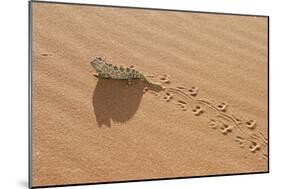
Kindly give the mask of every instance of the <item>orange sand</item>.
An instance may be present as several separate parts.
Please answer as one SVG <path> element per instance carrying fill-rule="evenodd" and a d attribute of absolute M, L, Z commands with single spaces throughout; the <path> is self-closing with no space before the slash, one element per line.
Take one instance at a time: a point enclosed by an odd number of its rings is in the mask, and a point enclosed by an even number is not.
<path fill-rule="evenodd" d="M 160 178 L 268 171 L 267 161 L 267 130 L 268 126 L 267 79 L 267 17 L 235 16 L 146 10 L 108 8 L 89 6 L 76 6 L 41 3 L 32 3 L 33 13 L 33 82 L 32 86 L 33 106 L 32 132 L 33 186 L 103 182 Z M 104 56 L 109 63 L 127 66 L 134 65 L 141 73 L 154 75 L 148 79 L 166 86 L 166 90 L 150 87 L 141 82 L 134 82 L 132 87 L 126 89 L 126 82 L 102 79 L 98 80 L 94 77 L 90 61 L 97 56 Z M 148 87 L 148 91 L 144 93 L 144 87 Z"/>

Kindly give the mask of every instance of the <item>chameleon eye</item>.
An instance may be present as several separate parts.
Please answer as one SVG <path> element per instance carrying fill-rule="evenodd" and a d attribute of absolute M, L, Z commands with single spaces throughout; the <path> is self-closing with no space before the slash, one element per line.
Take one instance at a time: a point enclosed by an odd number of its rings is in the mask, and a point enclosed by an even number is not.
<path fill-rule="evenodd" d="M 97 57 L 96 60 L 98 61 L 102 61 L 103 60 L 102 57 Z"/>

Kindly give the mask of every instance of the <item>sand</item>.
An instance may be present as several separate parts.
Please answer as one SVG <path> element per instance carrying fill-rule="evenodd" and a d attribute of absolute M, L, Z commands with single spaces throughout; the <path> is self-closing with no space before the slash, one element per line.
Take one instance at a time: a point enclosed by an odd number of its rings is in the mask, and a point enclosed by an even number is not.
<path fill-rule="evenodd" d="M 132 180 L 242 173 L 268 171 L 268 132 L 268 102 L 267 17 L 258 17 L 159 11 L 151 10 L 122 9 L 88 6 L 75 6 L 32 2 L 33 11 L 32 90 L 32 186 L 37 186 L 90 183 Z M 126 88 L 126 82 L 106 79 L 98 79 L 93 76 L 94 71 L 89 62 L 98 56 L 104 56 L 109 63 L 118 65 L 133 66 L 142 73 L 150 75 L 149 79 L 167 88 L 163 90 L 134 80 L 132 87 Z"/>

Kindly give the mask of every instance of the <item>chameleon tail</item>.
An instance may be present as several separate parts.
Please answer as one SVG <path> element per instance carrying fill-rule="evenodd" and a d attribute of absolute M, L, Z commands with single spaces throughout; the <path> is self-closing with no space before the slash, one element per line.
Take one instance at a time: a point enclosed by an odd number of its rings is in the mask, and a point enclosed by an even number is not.
<path fill-rule="evenodd" d="M 143 81 L 148 84 L 153 84 L 148 80 L 147 79 L 144 75 L 141 75 L 140 78 L 141 81 Z"/>
<path fill-rule="evenodd" d="M 166 88 L 160 84 L 151 82 L 152 81 L 147 80 L 147 79 L 143 74 L 140 79 L 141 80 L 148 84 L 153 86 L 157 86 L 161 88 L 163 90 Z"/>

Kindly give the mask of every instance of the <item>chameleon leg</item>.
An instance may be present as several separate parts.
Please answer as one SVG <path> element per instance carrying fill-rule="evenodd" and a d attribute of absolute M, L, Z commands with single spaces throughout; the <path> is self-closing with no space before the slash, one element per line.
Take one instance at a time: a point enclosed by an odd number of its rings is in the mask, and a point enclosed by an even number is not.
<path fill-rule="evenodd" d="M 99 77 L 99 74 L 97 73 L 92 74 L 97 78 Z"/>
<path fill-rule="evenodd" d="M 99 73 L 98 76 L 99 77 L 108 79 L 106 78 L 110 78 L 109 74 L 105 73 Z"/>
<path fill-rule="evenodd" d="M 127 87 L 130 87 L 132 84 L 132 79 L 128 79 L 127 82 Z"/>

